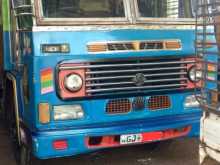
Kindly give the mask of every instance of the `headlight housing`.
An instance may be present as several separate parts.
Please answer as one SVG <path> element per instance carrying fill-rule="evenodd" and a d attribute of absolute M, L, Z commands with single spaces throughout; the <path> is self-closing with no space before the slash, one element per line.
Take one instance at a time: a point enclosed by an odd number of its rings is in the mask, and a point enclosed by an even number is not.
<path fill-rule="evenodd" d="M 195 82 L 199 82 L 201 80 L 202 76 L 202 71 L 201 70 L 197 70 L 196 66 L 193 66 L 189 69 L 188 74 L 190 81 Z"/>
<path fill-rule="evenodd" d="M 76 74 L 69 74 L 71 75 L 67 75 L 64 80 L 64 82 L 65 88 L 71 92 L 75 92 L 79 91 L 82 87 L 83 85 L 83 81 L 80 75 Z"/>
<path fill-rule="evenodd" d="M 197 100 L 195 95 L 189 95 L 191 96 L 187 96 L 184 103 L 184 107 L 187 108 L 198 108 L 200 104 L 199 104 L 198 100 Z"/>
<path fill-rule="evenodd" d="M 53 107 L 54 113 L 54 120 L 58 121 L 67 120 L 75 120 L 84 118 L 84 113 L 83 109 L 81 105 L 63 105 L 59 106 L 55 106 Z"/>

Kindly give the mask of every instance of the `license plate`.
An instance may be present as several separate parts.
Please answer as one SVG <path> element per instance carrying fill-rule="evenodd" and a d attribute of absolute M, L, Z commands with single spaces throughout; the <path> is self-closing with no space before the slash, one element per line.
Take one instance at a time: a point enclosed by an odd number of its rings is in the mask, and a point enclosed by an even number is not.
<path fill-rule="evenodd" d="M 128 144 L 141 143 L 143 138 L 142 135 L 143 134 L 132 134 L 128 135 L 121 135 L 120 140 L 120 144 L 123 145 Z"/>

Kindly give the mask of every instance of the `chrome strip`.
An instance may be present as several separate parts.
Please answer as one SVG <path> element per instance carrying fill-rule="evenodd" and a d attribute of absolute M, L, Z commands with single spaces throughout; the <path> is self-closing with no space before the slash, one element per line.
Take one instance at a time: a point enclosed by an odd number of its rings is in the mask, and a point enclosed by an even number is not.
<path fill-rule="evenodd" d="M 157 68 L 153 69 L 155 68 L 149 69 L 139 69 L 127 70 L 107 71 L 87 71 L 86 73 L 87 75 L 92 74 L 101 74 L 116 73 L 122 73 L 133 72 L 137 72 L 152 71 L 169 70 L 185 69 L 187 69 L 187 67 L 168 67 L 164 68 Z"/>
<path fill-rule="evenodd" d="M 132 82 L 126 82 L 110 83 L 102 83 L 90 84 L 86 84 L 86 87 L 99 87 L 104 86 L 119 85 L 127 85 L 131 84 L 135 85 L 135 83 L 131 81 Z M 185 81 L 189 79 L 186 78 L 176 78 L 172 79 L 163 79 L 144 81 L 144 83 L 151 83 L 164 82 L 162 83 L 170 82 L 181 81 Z"/>
<path fill-rule="evenodd" d="M 185 87 L 188 85 L 186 84 L 176 84 L 172 85 L 162 85 L 148 86 L 134 87 L 130 87 L 116 88 L 100 89 L 89 89 L 85 92 L 90 93 L 94 93 L 107 92 L 122 91 L 126 91 L 137 90 L 144 89 L 142 90 L 147 89 L 151 89 L 162 88 L 177 87 Z"/>
<path fill-rule="evenodd" d="M 90 78 L 86 78 L 86 81 L 103 80 L 108 80 L 121 79 L 132 78 L 135 76 L 133 75 L 129 76 L 122 76 L 106 77 L 100 77 Z M 185 75 L 188 73 L 186 72 L 178 72 L 174 73 L 169 73 L 153 74 L 144 74 L 145 77 L 151 77 L 166 76 L 176 76 L 181 75 L 179 76 L 184 75 Z"/>
<path fill-rule="evenodd" d="M 144 66 L 160 65 L 177 64 L 188 64 L 197 63 L 194 61 L 176 61 L 172 62 L 158 62 L 152 63 L 154 62 L 148 63 L 140 63 L 134 64 L 136 63 L 130 64 L 115 64 L 101 65 L 97 65 L 81 66 L 63 66 L 59 67 L 60 70 L 64 70 L 79 69 L 84 69 L 101 68 L 106 68 L 119 67 L 119 68 L 123 67 Z"/>

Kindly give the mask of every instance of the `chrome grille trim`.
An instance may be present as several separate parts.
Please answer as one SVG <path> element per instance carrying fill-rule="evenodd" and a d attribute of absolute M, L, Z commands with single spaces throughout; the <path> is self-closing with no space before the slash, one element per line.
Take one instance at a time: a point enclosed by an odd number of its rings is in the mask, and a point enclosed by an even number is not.
<path fill-rule="evenodd" d="M 152 92 L 157 91 L 166 91 L 183 90 L 188 88 L 188 68 L 196 63 L 193 57 L 184 58 L 176 57 L 162 57 L 150 58 L 144 57 L 146 58 L 132 58 L 112 59 L 94 60 L 83 62 L 69 61 L 61 63 L 58 70 L 72 70 L 74 73 L 74 70 L 83 70 L 85 77 L 85 96 L 91 97 L 100 96 L 104 96 L 132 94 L 140 94 Z M 141 80 L 138 80 L 138 76 L 140 76 Z"/>
<path fill-rule="evenodd" d="M 60 66 L 59 69 L 62 70 L 78 69 L 87 69 L 100 68 L 104 68 L 119 67 L 123 67 L 138 66 L 146 66 L 161 65 L 176 64 L 191 64 L 196 62 L 194 61 L 174 61 L 172 62 L 162 62 L 148 63 L 144 63 L 128 64 L 120 64 L 104 65 L 96 65 L 80 66 Z"/>
<path fill-rule="evenodd" d="M 175 76 L 179 75 L 186 76 L 187 74 L 187 72 L 175 72 L 177 73 L 173 72 L 175 73 L 169 73 L 161 74 L 163 73 L 159 74 L 144 74 L 145 77 L 152 77 L 167 76 Z M 91 78 L 87 78 L 86 81 L 102 80 L 117 79 L 133 78 L 135 76 L 129 75 L 131 76 L 122 76 L 106 77 Z"/>
<path fill-rule="evenodd" d="M 153 71 L 168 70 L 174 70 L 183 69 L 187 69 L 187 67 L 166 67 L 168 68 L 164 68 L 148 69 L 141 69 L 127 70 L 111 71 L 89 71 L 85 73 L 88 74 L 102 74 L 117 73 L 121 73 L 134 72 L 138 72 Z"/>
<path fill-rule="evenodd" d="M 134 87 L 117 88 L 99 89 L 91 90 L 87 90 L 88 93 L 93 93 L 108 92 L 113 92 L 118 90 L 121 91 L 137 90 L 146 89 L 155 89 L 159 88 L 163 89 L 161 88 L 174 87 L 186 87 L 187 85 L 183 83 L 183 84 L 166 85 L 162 85 L 150 86 Z"/>
<path fill-rule="evenodd" d="M 119 85 L 125 85 L 134 84 L 134 82 L 120 82 L 118 83 L 107 83 L 93 84 L 87 84 L 86 87 L 91 87 L 104 86 Z M 156 80 L 146 81 L 143 83 L 148 83 L 161 82 L 165 81 L 169 82 L 176 81 L 186 81 L 189 79 L 185 78 L 177 78 L 175 79 L 162 79 Z"/>

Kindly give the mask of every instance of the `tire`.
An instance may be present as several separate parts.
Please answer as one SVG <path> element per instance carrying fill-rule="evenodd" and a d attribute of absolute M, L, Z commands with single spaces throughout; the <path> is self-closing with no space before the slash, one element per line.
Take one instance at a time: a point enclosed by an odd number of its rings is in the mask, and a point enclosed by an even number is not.
<path fill-rule="evenodd" d="M 37 159 L 33 156 L 29 147 L 23 144 L 22 143 L 19 147 L 17 162 L 18 165 L 38 165 L 42 164 L 39 162 L 41 161 Z"/>
<path fill-rule="evenodd" d="M 29 147 L 27 147 L 23 144 L 22 143 L 19 147 L 18 152 L 17 159 L 16 157 L 17 161 L 16 159 L 18 165 L 31 165 L 30 158 L 30 152 L 28 148 Z"/>

